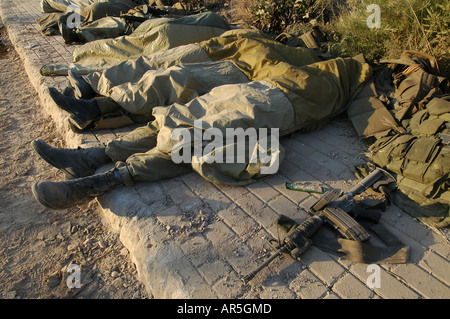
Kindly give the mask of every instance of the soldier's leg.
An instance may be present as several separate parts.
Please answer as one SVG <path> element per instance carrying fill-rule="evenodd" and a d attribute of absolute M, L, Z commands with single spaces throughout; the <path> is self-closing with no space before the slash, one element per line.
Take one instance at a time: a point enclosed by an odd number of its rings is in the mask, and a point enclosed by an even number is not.
<path fill-rule="evenodd" d="M 115 168 L 107 172 L 62 182 L 40 182 L 33 185 L 32 190 L 34 196 L 38 202 L 47 207 L 54 209 L 63 209 L 89 201 L 95 197 L 123 185 L 130 185 L 140 181 L 153 181 L 178 176 L 191 170 L 189 164 L 176 164 L 171 161 L 170 156 L 159 152 L 156 147 L 157 128 L 150 125 L 137 129 L 121 139 L 111 142 L 106 149 L 92 150 L 96 154 L 101 154 L 98 164 L 105 158 L 116 160 L 124 159 L 134 152 L 146 152 L 130 155 L 127 160 L 131 165 L 118 161 Z M 53 155 L 53 159 L 58 159 L 57 164 L 63 166 L 70 161 L 69 157 L 75 158 L 69 163 L 73 164 L 77 160 L 82 163 L 86 158 L 89 150 L 70 150 L 52 149 L 44 145 L 43 149 L 46 155 Z M 35 145 L 43 145 L 35 142 Z"/>
<path fill-rule="evenodd" d="M 49 145 L 40 139 L 33 141 L 32 145 L 36 152 L 48 163 L 64 172 L 68 179 L 85 177 L 93 174 L 96 169 L 107 163 L 111 162 L 126 161 L 127 158 L 136 153 L 144 153 L 150 150 L 156 146 L 156 139 L 158 129 L 150 123 L 148 125 L 138 128 L 121 138 L 112 141 L 105 147 L 80 148 L 72 149 L 55 148 Z"/>
<path fill-rule="evenodd" d="M 160 152 L 156 147 L 147 152 L 135 154 L 131 156 L 124 162 L 117 162 L 116 167 L 125 185 L 132 185 L 137 182 L 151 182 L 158 181 L 163 179 L 176 177 L 188 173 L 192 171 L 192 166 L 188 163 L 183 163 L 177 164 L 172 161 L 170 155 Z"/>
<path fill-rule="evenodd" d="M 91 87 L 88 82 L 86 82 L 82 76 L 77 74 L 71 70 L 69 70 L 68 73 L 68 78 L 70 85 L 74 90 L 74 97 L 78 99 L 87 99 L 94 98 L 97 94 Z"/>
<path fill-rule="evenodd" d="M 38 139 L 32 142 L 32 146 L 37 153 L 48 163 L 64 172 L 67 179 L 72 179 L 92 175 L 97 168 L 111 161 L 111 160 L 106 154 L 104 148 L 100 147 L 83 148 L 71 149 L 55 148 L 49 145 L 40 139 Z"/>
<path fill-rule="evenodd" d="M 157 136 L 159 129 L 155 126 L 153 122 L 147 123 L 147 125 L 137 128 L 124 136 L 120 138 L 110 141 L 106 147 L 106 154 L 111 158 L 113 162 L 124 162 L 131 156 L 138 153 L 144 153 L 152 149 L 156 146 L 157 142 Z"/>
<path fill-rule="evenodd" d="M 64 209 L 76 205 L 86 203 L 93 199 L 95 197 L 103 194 L 109 191 L 124 185 L 122 178 L 117 169 L 113 169 L 106 172 L 86 177 L 60 182 L 55 182 L 47 181 L 35 183 L 32 187 L 32 193 L 36 200 L 44 206 L 53 209 Z"/>
<path fill-rule="evenodd" d="M 113 100 L 107 97 L 98 97 L 90 99 L 77 99 L 73 97 L 67 96 L 50 86 L 49 90 L 49 94 L 53 101 L 63 110 L 69 113 L 69 117 L 72 124 L 73 124 L 80 130 L 85 129 L 101 117 L 101 115 L 110 113 L 120 109 L 120 105 Z"/>

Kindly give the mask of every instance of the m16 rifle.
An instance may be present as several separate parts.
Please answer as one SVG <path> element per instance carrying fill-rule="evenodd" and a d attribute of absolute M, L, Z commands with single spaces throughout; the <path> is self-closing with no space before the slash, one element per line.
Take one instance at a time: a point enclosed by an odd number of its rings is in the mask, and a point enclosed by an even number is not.
<path fill-rule="evenodd" d="M 300 224 L 293 227 L 289 230 L 277 249 L 265 262 L 249 274 L 242 278 L 245 284 L 257 275 L 257 274 L 277 257 L 283 253 L 289 253 L 295 259 L 300 260 L 300 256 L 304 252 L 311 246 L 312 242 L 310 238 L 327 223 L 333 226 L 344 238 L 360 242 L 366 241 L 370 238 L 370 234 L 353 218 L 348 214 L 353 211 L 357 215 L 361 210 L 356 211 L 355 206 L 354 196 L 358 195 L 373 185 L 384 176 L 384 170 L 377 168 L 348 192 L 344 194 L 341 190 L 334 189 L 325 193 L 309 208 L 309 212 L 313 215 Z M 375 215 L 374 220 L 380 217 Z M 288 218 L 282 215 L 280 218 Z"/>

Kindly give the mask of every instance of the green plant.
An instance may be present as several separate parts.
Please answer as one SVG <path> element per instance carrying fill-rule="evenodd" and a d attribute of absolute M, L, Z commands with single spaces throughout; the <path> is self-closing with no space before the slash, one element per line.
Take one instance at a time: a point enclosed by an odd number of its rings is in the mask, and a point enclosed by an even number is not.
<path fill-rule="evenodd" d="M 307 8 L 311 1 L 307 0 L 257 0 L 252 9 L 252 16 L 254 25 L 259 29 L 268 33 L 279 33 L 284 31 L 289 24 L 293 24 L 300 23 L 309 18 L 308 12 Z"/>

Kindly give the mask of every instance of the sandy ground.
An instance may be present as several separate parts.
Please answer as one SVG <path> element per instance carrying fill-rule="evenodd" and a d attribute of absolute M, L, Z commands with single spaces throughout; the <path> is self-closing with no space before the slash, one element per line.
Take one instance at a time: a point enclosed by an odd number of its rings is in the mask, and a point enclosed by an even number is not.
<path fill-rule="evenodd" d="M 0 297 L 9 299 L 16 298 L 122 298 L 151 298 L 138 280 L 134 264 L 130 261 L 127 249 L 123 247 L 117 235 L 112 233 L 103 225 L 97 212 L 97 203 L 94 201 L 87 205 L 60 211 L 55 211 L 47 209 L 36 202 L 31 193 L 31 185 L 35 182 L 45 180 L 61 180 L 65 177 L 60 172 L 43 161 L 32 149 L 31 142 L 37 137 L 63 148 L 63 141 L 57 134 L 50 118 L 40 111 L 39 99 L 25 73 L 21 60 L 9 42 L 5 28 L 0 24 L 0 205 Z M 80 273 L 68 272 L 72 265 L 79 266 Z M 76 277 L 79 273 L 81 281 L 81 287 L 76 289 Z"/>

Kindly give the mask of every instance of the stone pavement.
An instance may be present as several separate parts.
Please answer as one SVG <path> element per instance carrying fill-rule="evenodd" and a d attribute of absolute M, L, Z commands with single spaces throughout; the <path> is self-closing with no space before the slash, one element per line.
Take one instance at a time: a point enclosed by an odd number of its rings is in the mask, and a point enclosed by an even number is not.
<path fill-rule="evenodd" d="M 155 298 L 257 298 L 280 299 L 309 298 L 315 299 L 330 298 L 387 298 L 419 299 L 424 298 L 450 298 L 450 281 L 448 232 L 434 231 L 413 219 L 397 207 L 391 205 L 380 222 L 411 247 L 410 264 L 381 266 L 380 288 L 369 288 L 366 283 L 371 272 L 367 272 L 367 265 L 353 263 L 323 251 L 314 246 L 302 255 L 301 261 L 295 261 L 286 255 L 275 260 L 248 284 L 243 284 L 240 278 L 262 263 L 271 251 L 265 238 L 277 238 L 275 223 L 278 214 L 284 214 L 299 222 L 307 217 L 305 210 L 312 202 L 315 196 L 285 189 L 285 181 L 306 181 L 347 190 L 357 182 L 350 168 L 361 161 L 366 148 L 356 135 L 345 116 L 340 116 L 315 133 L 295 135 L 281 140 L 287 155 L 281 166 L 279 173 L 246 187 L 230 187 L 207 183 L 194 173 L 156 183 L 143 183 L 115 190 L 98 199 L 104 220 L 113 232 L 117 232 L 136 266 L 140 279 Z M 68 147 L 100 145 L 127 132 L 131 128 L 74 134 L 68 128 L 66 117 L 49 99 L 47 87 L 52 85 L 62 90 L 67 84 L 66 77 L 42 77 L 38 71 L 43 64 L 63 64 L 71 62 L 71 52 L 74 46 L 66 46 L 60 36 L 45 37 L 40 34 L 35 19 L 41 16 L 40 0 L 0 0 L 0 14 L 12 42 L 23 60 L 26 71 L 40 98 L 43 111 L 51 115 Z"/>

